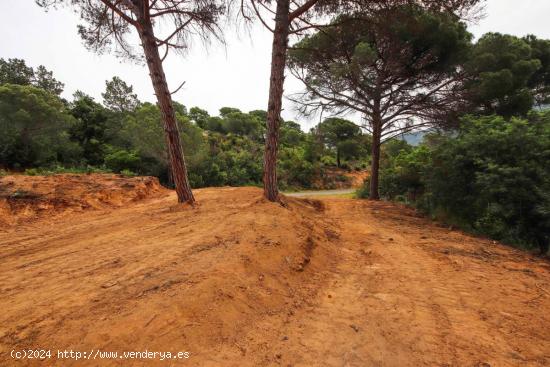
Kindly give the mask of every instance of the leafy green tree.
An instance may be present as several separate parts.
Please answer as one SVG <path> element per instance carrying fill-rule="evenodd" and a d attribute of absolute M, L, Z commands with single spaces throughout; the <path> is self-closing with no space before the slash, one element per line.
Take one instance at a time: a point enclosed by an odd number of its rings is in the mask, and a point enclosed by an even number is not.
<path fill-rule="evenodd" d="M 550 159 L 550 113 L 539 115 L 534 113 L 529 120 L 514 118 L 508 121 L 500 117 L 492 116 L 466 119 L 458 137 L 445 139 L 436 146 L 433 153 L 433 164 L 426 181 L 433 205 L 443 208 L 446 212 L 480 232 L 497 239 L 513 243 L 537 243 L 539 236 L 550 236 L 550 213 L 540 209 L 549 207 L 550 191 L 550 167 L 547 163 Z"/>
<path fill-rule="evenodd" d="M 393 139 L 384 145 L 381 156 L 380 195 L 386 199 L 393 200 L 403 201 L 409 204 L 415 204 L 416 202 L 424 192 L 424 171 L 429 165 L 431 157 L 431 152 L 425 144 L 415 149 L 404 140 Z M 371 188 L 366 185 L 360 192 L 360 197 L 368 197 L 368 190 Z"/>
<path fill-rule="evenodd" d="M 62 93 L 64 88 L 64 84 L 55 79 L 52 72 L 47 70 L 44 66 L 40 65 L 35 69 L 32 85 L 43 89 L 53 94 L 58 95 Z"/>
<path fill-rule="evenodd" d="M 355 160 L 359 160 L 368 156 L 368 152 L 367 147 L 369 146 L 370 138 L 361 134 L 350 139 L 344 140 L 338 143 L 336 148 L 339 154 L 339 158 L 347 162 Z"/>
<path fill-rule="evenodd" d="M 126 141 L 130 142 L 131 147 L 137 150 L 144 161 L 154 162 L 158 167 L 157 172 L 148 172 L 151 174 L 167 177 L 166 171 L 169 163 L 162 128 L 160 111 L 157 106 L 149 102 L 145 102 L 138 107 L 133 114 L 128 114 L 123 124 L 121 134 Z"/>
<path fill-rule="evenodd" d="M 469 86 L 472 101 L 484 114 L 497 114 L 505 116 L 524 115 L 531 109 L 535 101 L 535 85 L 545 81 L 543 76 L 536 77 L 536 73 L 542 66 L 541 60 L 536 57 L 528 41 L 514 36 L 497 33 L 487 33 L 476 43 L 466 67 L 467 71 L 475 77 Z"/>
<path fill-rule="evenodd" d="M 267 111 L 263 110 L 252 110 L 254 111 L 250 111 L 249 114 L 254 116 L 256 117 L 263 122 L 265 122 L 267 118 Z"/>
<path fill-rule="evenodd" d="M 303 145 L 305 141 L 306 137 L 299 124 L 293 121 L 282 121 L 280 128 L 280 140 L 282 146 L 294 146 Z M 262 122 L 265 119 L 261 119 Z"/>
<path fill-rule="evenodd" d="M 261 145 L 248 137 L 231 134 L 227 134 L 215 132 L 208 133 L 208 156 L 200 162 L 201 169 L 196 170 L 201 175 L 195 179 L 200 180 L 202 186 L 245 185 L 257 185 L 261 179 Z"/>
<path fill-rule="evenodd" d="M 206 121 L 204 129 L 206 130 L 223 133 L 225 132 L 224 128 L 223 119 L 217 116 L 210 116 Z"/>
<path fill-rule="evenodd" d="M 171 183 L 171 179 L 168 168 L 169 166 L 168 153 L 165 146 L 161 112 L 157 105 L 146 102 L 139 106 L 133 114 L 128 114 L 123 124 L 121 134 L 125 140 L 130 143 L 130 147 L 136 151 L 140 158 L 142 165 L 137 171 L 138 173 L 158 176 Z M 201 129 L 195 125 L 191 123 L 188 116 L 178 112 L 176 116 L 183 145 L 187 150 L 183 153 L 187 154 L 189 167 L 196 167 L 201 165 L 197 162 L 204 156 L 203 150 L 206 148 Z M 196 187 L 197 178 L 201 175 L 195 173 L 189 178 Z M 186 112 L 181 108 L 176 108 L 182 112 Z M 124 168 L 132 169 L 129 166 Z"/>
<path fill-rule="evenodd" d="M 24 60 L 20 59 L 8 59 L 7 61 L 1 58 L 0 59 L 0 84 L 8 84 L 27 85 L 31 85 L 34 77 L 34 72 L 32 68 L 27 66 Z"/>
<path fill-rule="evenodd" d="M 287 146 L 283 145 L 280 151 L 278 163 L 278 169 L 280 173 L 280 184 L 283 188 L 296 187 L 310 188 L 314 179 L 316 172 L 316 167 L 315 163 L 309 162 L 306 158 L 306 150 L 304 146 Z"/>
<path fill-rule="evenodd" d="M 108 124 L 108 111 L 100 104 L 95 102 L 93 98 L 81 92 L 77 92 L 74 96 L 75 98 L 71 105 L 70 112 L 72 116 L 76 119 L 76 123 L 72 127 L 70 131 L 71 139 L 79 143 L 83 150 L 83 156 L 87 163 L 91 165 L 99 165 L 103 164 L 106 147 L 105 134 Z"/>
<path fill-rule="evenodd" d="M 361 134 L 360 128 L 354 123 L 348 120 L 337 118 L 327 118 L 317 126 L 317 131 L 325 144 L 336 152 L 336 157 L 337 167 L 341 167 L 341 159 L 342 147 L 349 156 L 355 154 L 352 150 L 354 145 L 352 141 Z M 348 142 L 348 145 L 343 143 Z"/>
<path fill-rule="evenodd" d="M 52 72 L 47 70 L 44 66 L 40 65 L 35 70 L 31 67 L 27 66 L 24 60 L 18 59 L 7 59 L 9 60 L 0 59 L 0 84 L 32 85 L 45 90 L 53 94 L 59 95 L 63 92 L 64 84 L 55 79 Z"/>
<path fill-rule="evenodd" d="M 284 74 L 287 63 L 288 40 L 290 35 L 301 35 L 311 29 L 324 29 L 325 21 L 330 14 L 341 13 L 352 10 L 366 12 L 367 10 L 385 8 L 393 6 L 414 3 L 435 11 L 443 11 L 458 16 L 477 4 L 480 0 L 417 0 L 413 1 L 403 0 L 334 1 L 306 0 L 302 1 L 290 0 L 280 0 L 269 2 L 254 0 L 241 2 L 241 11 L 246 20 L 252 17 L 246 12 L 251 8 L 244 5 L 250 3 L 253 10 L 252 16 L 256 16 L 265 27 L 273 33 L 272 52 L 267 120 L 264 156 L 264 196 L 271 201 L 277 201 L 279 196 L 277 185 L 277 156 L 279 141 L 279 133 L 284 85 L 285 78 Z M 267 14 L 274 14 L 274 23 L 271 27 L 263 18 L 258 8 L 267 10 Z M 388 24 L 387 20 L 392 18 L 383 19 Z"/>
<path fill-rule="evenodd" d="M 261 136 L 262 128 L 262 121 L 255 116 L 237 111 L 221 113 L 223 120 L 223 128 L 225 132 L 230 133 L 241 135 L 245 135 L 257 140 L 259 140 Z"/>
<path fill-rule="evenodd" d="M 122 149 L 112 149 L 105 155 L 105 166 L 111 170 L 118 173 L 127 170 L 131 172 L 136 173 L 140 172 L 141 164 L 141 159 L 136 151 L 130 151 Z"/>
<path fill-rule="evenodd" d="M 292 74 L 304 83 L 307 91 L 293 100 L 300 103 L 304 113 L 326 110 L 338 113 L 352 111 L 362 114 L 368 131 L 372 135 L 371 198 L 378 199 L 378 176 L 381 144 L 395 136 L 425 126 L 444 123 L 463 108 L 464 101 L 462 80 L 466 77 L 462 67 L 470 49 L 472 36 L 456 16 L 445 11 L 430 10 L 415 4 L 402 5 L 386 2 L 385 6 L 371 12 L 337 17 L 331 26 L 304 38 L 293 47 L 289 54 L 289 63 Z"/>
<path fill-rule="evenodd" d="M 530 35 L 522 39 L 530 45 L 532 53 L 532 57 L 540 61 L 541 66 L 532 76 L 528 83 L 528 86 L 532 92 L 537 106 L 542 107 L 550 104 L 550 40 L 542 40 L 532 35 Z"/>
<path fill-rule="evenodd" d="M 227 116 L 232 113 L 242 113 L 242 111 L 236 108 L 228 107 L 221 107 L 219 111 L 222 118 Z"/>
<path fill-rule="evenodd" d="M 187 119 L 188 117 L 188 111 L 186 106 L 176 101 L 173 102 L 174 106 L 174 109 L 176 114 L 176 118 L 178 115 L 185 116 Z"/>
<path fill-rule="evenodd" d="M 60 162 L 70 164 L 78 163 L 81 157 L 81 151 L 78 145 L 70 141 L 68 131 L 74 125 L 74 120 L 67 111 L 64 104 L 57 96 L 53 95 L 42 89 L 27 85 L 0 84 L 0 165 L 13 168 L 19 168 L 45 166 Z"/>
<path fill-rule="evenodd" d="M 129 85 L 117 76 L 108 81 L 105 82 L 106 86 L 105 92 L 102 94 L 104 106 L 116 112 L 130 112 L 135 110 L 140 104 L 140 102 L 137 96 L 133 91 L 133 86 Z"/>
<path fill-rule="evenodd" d="M 191 120 L 193 122 L 198 126 L 204 129 L 206 129 L 206 125 L 207 121 L 210 116 L 208 112 L 205 110 L 195 106 L 196 107 L 192 107 L 189 111 L 189 117 Z"/>

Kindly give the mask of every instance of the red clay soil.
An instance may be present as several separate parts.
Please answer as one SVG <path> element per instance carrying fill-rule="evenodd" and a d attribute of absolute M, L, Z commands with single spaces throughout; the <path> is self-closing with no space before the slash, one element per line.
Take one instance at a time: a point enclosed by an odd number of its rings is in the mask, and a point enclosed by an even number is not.
<path fill-rule="evenodd" d="M 347 176 L 350 181 L 350 187 L 353 188 L 359 188 L 364 185 L 363 184 L 365 180 L 369 177 L 369 171 L 365 170 L 361 170 L 363 171 L 351 171 L 343 174 L 346 178 Z"/>
<path fill-rule="evenodd" d="M 358 188 L 362 186 L 364 182 L 369 176 L 369 171 L 367 170 L 357 171 L 334 167 L 330 167 L 323 170 L 323 175 L 315 178 L 312 183 L 312 188 L 315 190 L 324 190 L 341 189 Z"/>
<path fill-rule="evenodd" d="M 266 202 L 257 188 L 219 188 L 195 190 L 199 206 L 176 205 L 175 193 L 161 189 L 117 208 L 105 205 L 78 213 L 57 211 L 54 216 L 40 215 L 37 220 L 4 226 L 0 234 L 0 365 L 63 366 L 187 365 L 196 366 L 550 366 L 550 265 L 547 261 L 495 243 L 439 227 L 410 210 L 395 205 L 348 199 L 303 200 L 286 197 L 283 205 Z M 189 351 L 189 359 L 164 361 L 140 359 L 57 360 L 57 349 L 86 352 L 107 351 Z M 14 361 L 10 356 L 12 349 L 51 349 L 53 358 Z M 89 185 L 103 184 L 101 177 L 94 176 Z M 116 188 L 116 177 L 104 178 Z"/>
<path fill-rule="evenodd" d="M 0 226 L 13 225 L 36 220 L 42 217 L 63 213 L 67 214 L 93 208 L 100 208 L 121 206 L 130 202 L 140 200 L 167 191 L 159 183 L 158 178 L 148 177 L 135 177 L 129 178 L 118 175 L 94 174 L 83 175 L 71 174 L 43 176 L 27 176 L 21 175 L 0 177 Z"/>

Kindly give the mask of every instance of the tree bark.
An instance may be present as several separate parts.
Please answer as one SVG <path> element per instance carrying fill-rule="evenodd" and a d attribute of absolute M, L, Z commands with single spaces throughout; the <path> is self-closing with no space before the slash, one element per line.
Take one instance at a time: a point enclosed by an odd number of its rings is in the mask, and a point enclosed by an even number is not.
<path fill-rule="evenodd" d="M 188 174 L 181 144 L 180 135 L 177 124 L 170 91 L 167 85 L 166 79 L 154 34 L 153 27 L 147 15 L 140 17 L 138 30 L 154 89 L 162 116 L 163 124 L 168 151 L 169 160 L 171 168 L 172 176 L 178 198 L 178 202 L 185 202 L 193 204 L 195 201 L 188 179 Z"/>
<path fill-rule="evenodd" d="M 373 123 L 372 150 L 372 159 L 370 177 L 370 190 L 369 199 L 374 200 L 380 200 L 379 191 L 379 171 L 380 159 L 381 137 L 382 124 L 379 116 L 375 116 L 373 119 Z"/>
<path fill-rule="evenodd" d="M 277 0 L 274 35 L 273 40 L 269 96 L 267 116 L 267 130 L 264 157 L 264 172 L 263 176 L 264 192 L 264 196 L 271 201 L 277 201 L 279 197 L 277 181 L 277 155 L 279 136 L 280 117 L 281 113 L 285 70 L 289 28 L 289 0 Z"/>

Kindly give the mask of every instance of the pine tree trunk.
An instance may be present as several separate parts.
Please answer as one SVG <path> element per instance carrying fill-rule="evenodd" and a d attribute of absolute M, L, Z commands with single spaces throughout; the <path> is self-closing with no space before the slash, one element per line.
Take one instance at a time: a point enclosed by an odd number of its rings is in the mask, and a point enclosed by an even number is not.
<path fill-rule="evenodd" d="M 283 90 L 289 27 L 289 0 L 277 0 L 274 35 L 272 47 L 272 57 L 269 96 L 267 116 L 267 130 L 264 157 L 264 173 L 263 177 L 264 189 L 264 196 L 271 201 L 277 201 L 279 197 L 277 182 L 277 173 L 276 169 L 280 119 L 282 104 Z"/>
<path fill-rule="evenodd" d="M 178 198 L 178 202 L 194 203 L 195 200 L 189 183 L 186 165 L 181 144 L 180 135 L 177 124 L 170 91 L 168 88 L 165 75 L 155 39 L 152 25 L 149 19 L 139 19 L 140 26 L 138 30 L 154 89 L 162 116 L 163 124 L 168 151 L 169 160 L 173 179 Z"/>
<path fill-rule="evenodd" d="M 374 200 L 380 200 L 379 191 L 379 172 L 380 158 L 381 136 L 381 123 L 379 118 L 375 118 L 373 121 L 372 153 L 372 159 L 370 177 L 370 190 L 369 199 Z"/>
<path fill-rule="evenodd" d="M 340 168 L 341 166 L 340 155 L 340 151 L 338 147 L 337 150 L 337 167 Z"/>

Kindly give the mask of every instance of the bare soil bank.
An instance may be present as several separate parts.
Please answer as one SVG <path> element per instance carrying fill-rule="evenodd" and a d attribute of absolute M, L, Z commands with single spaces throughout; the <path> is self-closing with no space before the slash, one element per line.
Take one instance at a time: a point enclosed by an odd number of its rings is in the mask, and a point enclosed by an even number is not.
<path fill-rule="evenodd" d="M 100 185 L 114 198 L 114 202 L 67 211 L 49 207 L 37 215 L 0 228 L 0 365 L 16 365 L 8 353 L 13 349 L 27 348 L 120 351 L 189 351 L 190 359 L 170 361 L 120 360 L 62 360 L 62 365 L 302 366 L 550 366 L 550 265 L 546 261 L 497 244 L 433 225 L 410 210 L 390 204 L 347 199 L 304 200 L 287 197 L 284 206 L 263 201 L 259 188 L 224 188 L 195 190 L 199 204 L 196 208 L 176 205 L 175 194 L 153 183 L 151 191 L 136 195 L 121 186 L 129 183 L 140 189 L 145 182 L 113 176 L 80 176 L 80 189 L 65 193 L 67 202 L 79 202 Z M 34 192 L 51 191 L 56 178 L 23 178 Z M 17 365 L 60 365 L 56 357 L 42 361 L 22 360 Z"/>

